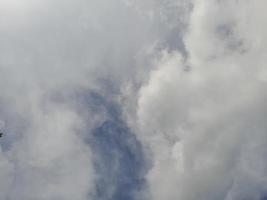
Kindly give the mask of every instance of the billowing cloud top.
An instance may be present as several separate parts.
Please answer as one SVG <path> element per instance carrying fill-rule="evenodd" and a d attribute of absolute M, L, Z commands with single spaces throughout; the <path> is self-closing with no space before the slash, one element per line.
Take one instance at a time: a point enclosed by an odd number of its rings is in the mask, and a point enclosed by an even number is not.
<path fill-rule="evenodd" d="M 267 2 L 263 0 L 134 0 L 66 0 L 0 0 L 0 131 L 5 133 L 1 139 L 0 162 L 0 200 L 187 200 L 263 200 L 267 198 L 267 127 L 266 123 L 267 103 L 267 70 L 266 63 L 267 43 L 265 22 L 267 18 L 266 8 Z"/>

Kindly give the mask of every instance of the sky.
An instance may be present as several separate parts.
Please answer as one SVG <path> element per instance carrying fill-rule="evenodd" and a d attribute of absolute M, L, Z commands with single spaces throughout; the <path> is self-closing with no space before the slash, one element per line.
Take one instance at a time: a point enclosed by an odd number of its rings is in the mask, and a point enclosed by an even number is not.
<path fill-rule="evenodd" d="M 263 0 L 0 0 L 0 131 L 4 133 L 0 141 L 0 200 L 267 200 L 267 68 L 266 63 L 267 43 L 266 12 L 267 2 Z"/>

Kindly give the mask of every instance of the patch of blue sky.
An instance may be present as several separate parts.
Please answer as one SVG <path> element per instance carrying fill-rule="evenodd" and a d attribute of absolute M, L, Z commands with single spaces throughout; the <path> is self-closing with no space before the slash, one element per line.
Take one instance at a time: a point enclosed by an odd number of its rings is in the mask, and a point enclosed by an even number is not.
<path fill-rule="evenodd" d="M 109 102 L 106 98 L 94 92 L 87 95 L 87 103 L 89 103 L 91 107 L 95 107 L 96 111 L 100 107 L 105 108 L 109 118 L 106 120 L 99 126 L 94 129 L 88 140 L 89 143 L 93 152 L 94 162 L 97 177 L 96 184 L 96 193 L 94 199 L 97 200 L 134 200 L 137 195 L 139 200 L 146 195 L 144 194 L 146 185 L 145 181 L 145 177 L 148 167 L 140 142 L 136 138 L 135 136 L 127 126 L 125 122 L 121 118 L 121 113 L 119 107 L 113 103 Z"/>

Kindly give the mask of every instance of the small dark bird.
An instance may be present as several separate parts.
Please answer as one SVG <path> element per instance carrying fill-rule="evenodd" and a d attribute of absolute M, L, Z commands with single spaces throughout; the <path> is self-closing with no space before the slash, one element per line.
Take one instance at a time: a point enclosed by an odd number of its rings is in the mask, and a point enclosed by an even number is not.
<path fill-rule="evenodd" d="M 0 133 L 0 139 L 3 135 L 3 133 Z"/>

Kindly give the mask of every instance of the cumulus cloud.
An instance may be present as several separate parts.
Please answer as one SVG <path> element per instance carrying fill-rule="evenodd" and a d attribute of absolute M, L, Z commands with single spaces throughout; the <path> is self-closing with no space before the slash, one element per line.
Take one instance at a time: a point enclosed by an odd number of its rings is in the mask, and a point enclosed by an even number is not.
<path fill-rule="evenodd" d="M 267 164 L 265 157 L 267 151 L 266 118 L 266 85 L 267 77 L 265 53 L 266 54 L 265 1 L 195 0 L 116 0 L 112 1 L 96 0 L 64 1 L 60 0 L 36 1 L 0 0 L 0 130 L 5 133 L 1 143 L 0 160 L 0 199 L 17 200 L 37 200 L 72 199 L 83 200 L 100 198 L 113 199 L 126 197 L 130 199 L 177 200 L 206 200 L 223 199 L 227 200 L 262 199 L 266 193 L 266 174 Z M 127 168 L 134 164 L 134 172 Z"/>
<path fill-rule="evenodd" d="M 0 8 L 1 16 L 0 25 L 1 44 L 0 51 L 0 90 L 1 129 L 4 133 L 0 157 L 1 179 L 0 187 L 1 199 L 18 200 L 41 199 L 45 200 L 60 199 L 75 199 L 79 200 L 92 199 L 95 192 L 95 186 L 96 172 L 93 165 L 92 149 L 85 139 L 92 129 L 106 119 L 105 111 L 94 110 L 93 105 L 77 100 L 91 91 L 96 91 L 102 95 L 117 87 L 126 80 L 130 79 L 135 69 L 132 68 L 135 54 L 147 41 L 149 29 L 149 20 L 136 14 L 135 10 L 129 7 L 122 1 L 60 1 L 32 1 L 0 0 Z M 134 24 L 139 24 L 140 31 L 135 28 Z M 2 121 L 6 124 L 3 128 Z"/>
<path fill-rule="evenodd" d="M 153 166 L 147 176 L 153 199 L 182 199 L 186 200 L 203 199 L 261 199 L 266 191 L 266 163 L 264 156 L 266 149 L 266 103 L 265 56 L 265 29 L 262 25 L 265 18 L 264 8 L 267 4 L 263 1 L 206 1 L 198 0 L 193 2 L 193 8 L 186 32 L 183 39 L 188 56 L 185 60 L 179 52 L 175 53 L 163 52 L 156 65 L 156 69 L 151 72 L 148 83 L 142 86 L 139 93 L 137 115 L 137 123 L 140 130 L 139 138 L 150 148 L 153 158 Z M 185 66 L 189 66 L 189 70 L 184 70 Z"/>

